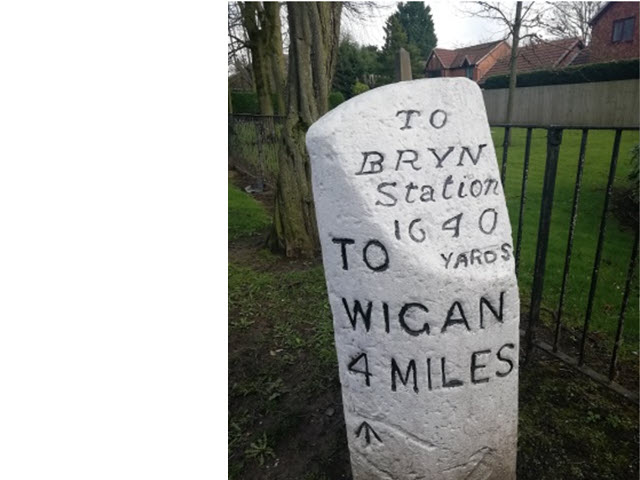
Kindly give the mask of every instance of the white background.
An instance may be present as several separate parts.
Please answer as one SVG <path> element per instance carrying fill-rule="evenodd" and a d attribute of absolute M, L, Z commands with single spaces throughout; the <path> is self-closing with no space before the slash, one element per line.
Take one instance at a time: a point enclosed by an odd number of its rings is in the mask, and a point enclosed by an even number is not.
<path fill-rule="evenodd" d="M 207 479 L 227 478 L 227 359 L 226 285 L 227 270 L 226 157 L 226 6 L 224 2 L 110 0 L 106 2 L 68 1 L 5 1 L 0 8 L 0 479 Z"/>

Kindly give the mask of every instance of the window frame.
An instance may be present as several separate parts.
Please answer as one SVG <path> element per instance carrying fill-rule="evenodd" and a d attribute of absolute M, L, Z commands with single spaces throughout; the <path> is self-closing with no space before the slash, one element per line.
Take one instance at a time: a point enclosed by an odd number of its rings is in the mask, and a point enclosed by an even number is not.
<path fill-rule="evenodd" d="M 635 16 L 630 16 L 613 21 L 612 25 L 611 38 L 611 43 L 622 43 L 633 42 L 634 33 L 635 25 Z M 629 39 L 624 39 L 625 25 L 628 21 L 631 21 L 631 35 Z M 615 37 L 616 25 L 620 25 L 620 39 L 616 40 Z"/>
<path fill-rule="evenodd" d="M 464 68 L 466 68 L 465 74 L 466 78 L 473 80 L 473 70 L 474 70 L 473 66 L 469 65 L 468 65 Z"/>

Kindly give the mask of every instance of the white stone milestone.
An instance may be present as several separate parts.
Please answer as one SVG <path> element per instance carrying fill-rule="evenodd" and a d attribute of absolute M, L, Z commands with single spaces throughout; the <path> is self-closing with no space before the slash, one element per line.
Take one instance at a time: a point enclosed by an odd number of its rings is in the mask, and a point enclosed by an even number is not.
<path fill-rule="evenodd" d="M 334 329 L 351 462 L 354 480 L 390 479 L 399 480 L 515 479 L 517 438 L 519 303 L 509 219 L 481 90 L 474 82 L 463 78 L 439 78 L 397 83 L 366 92 L 337 107 L 311 126 L 306 139 L 311 161 L 313 189 Z"/>

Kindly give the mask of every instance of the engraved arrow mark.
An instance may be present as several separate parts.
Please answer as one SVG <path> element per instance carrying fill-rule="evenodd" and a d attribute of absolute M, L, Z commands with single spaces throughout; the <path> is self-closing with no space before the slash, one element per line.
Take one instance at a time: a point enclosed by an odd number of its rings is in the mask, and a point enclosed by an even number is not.
<path fill-rule="evenodd" d="M 360 435 L 364 427 L 365 433 L 364 435 L 367 445 L 371 443 L 371 434 L 381 443 L 383 443 L 379 436 L 371 426 L 364 420 L 360 425 L 355 432 L 356 437 L 360 437 Z"/>

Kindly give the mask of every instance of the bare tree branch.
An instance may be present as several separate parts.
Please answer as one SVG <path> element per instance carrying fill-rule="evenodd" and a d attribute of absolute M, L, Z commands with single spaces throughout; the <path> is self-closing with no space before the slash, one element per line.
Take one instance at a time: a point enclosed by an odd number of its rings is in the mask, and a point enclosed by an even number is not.
<path fill-rule="evenodd" d="M 581 39 L 585 45 L 590 42 L 591 32 L 590 20 L 601 7 L 603 2 L 546 2 L 548 7 L 541 21 L 541 25 L 548 34 L 556 38 L 570 38 L 577 37 Z"/>

